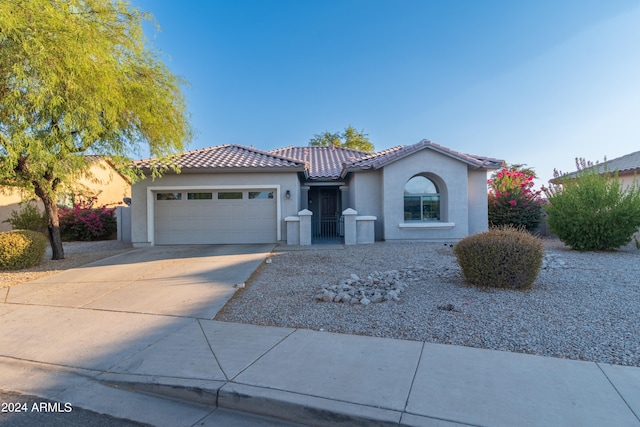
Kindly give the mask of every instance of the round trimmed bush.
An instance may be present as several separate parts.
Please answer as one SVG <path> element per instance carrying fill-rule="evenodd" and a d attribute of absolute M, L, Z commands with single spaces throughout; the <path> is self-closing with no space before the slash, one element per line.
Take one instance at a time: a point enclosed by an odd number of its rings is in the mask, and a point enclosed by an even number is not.
<path fill-rule="evenodd" d="M 542 240 L 522 230 L 507 227 L 505 228 L 496 228 L 463 239 L 455 245 L 454 251 L 466 281 L 471 284 L 481 286 L 521 289 L 528 288 L 533 285 L 539 273 L 544 255 L 544 246 Z"/>
<path fill-rule="evenodd" d="M 0 270 L 12 270 L 32 267 L 40 264 L 43 260 L 48 243 L 48 239 L 41 233 L 29 230 L 14 230 L 0 233 Z"/>

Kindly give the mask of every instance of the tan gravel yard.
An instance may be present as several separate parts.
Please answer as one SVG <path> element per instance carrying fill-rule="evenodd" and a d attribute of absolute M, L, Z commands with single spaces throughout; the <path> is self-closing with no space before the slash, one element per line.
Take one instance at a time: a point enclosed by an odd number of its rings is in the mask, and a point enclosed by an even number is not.
<path fill-rule="evenodd" d="M 216 320 L 316 330 L 459 345 L 640 367 L 640 251 L 632 244 L 617 252 L 599 253 L 582 253 L 570 250 L 557 240 L 545 240 L 545 251 L 563 262 L 560 267 L 543 269 L 532 289 L 525 291 L 473 287 L 465 284 L 450 245 L 431 243 L 389 243 L 292 251 L 285 246 L 276 247 L 268 263 L 264 263 L 246 284 L 216 316 Z M 362 278 L 376 271 L 401 270 L 406 273 L 406 289 L 397 300 L 366 305 L 318 301 L 315 297 L 324 285 L 337 284 L 354 274 Z"/>
<path fill-rule="evenodd" d="M 44 261 L 38 266 L 27 269 L 14 271 L 0 271 L 0 288 L 16 285 L 27 282 L 65 270 L 77 267 L 92 262 L 134 249 L 130 243 L 125 243 L 113 240 L 108 241 L 86 242 L 66 242 L 62 244 L 65 252 L 65 259 L 61 260 L 51 260 L 51 252 L 49 247 Z"/>
<path fill-rule="evenodd" d="M 485 348 L 640 367 L 640 252 L 633 243 L 616 252 L 598 253 L 581 253 L 570 250 L 557 240 L 549 239 L 544 241 L 546 253 L 562 261 L 561 266 L 542 270 L 533 288 L 527 292 L 466 286 L 449 243 L 377 243 L 373 245 L 314 247 L 299 250 L 279 245 L 247 282 L 218 314 L 216 320 L 319 330 Z M 316 301 L 315 297 L 323 285 L 338 283 L 354 274 L 365 277 L 375 271 L 383 272 L 400 269 L 407 287 L 398 300 L 362 305 Z M 16 285 L 134 249 L 130 245 L 115 241 L 64 243 L 66 260 L 52 261 L 47 258 L 39 267 L 18 271 L 0 272 L 0 288 Z"/>

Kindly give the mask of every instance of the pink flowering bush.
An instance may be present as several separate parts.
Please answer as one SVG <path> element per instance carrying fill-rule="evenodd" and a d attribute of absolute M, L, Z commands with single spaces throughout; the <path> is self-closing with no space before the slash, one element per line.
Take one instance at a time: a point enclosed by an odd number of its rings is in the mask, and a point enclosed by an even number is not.
<path fill-rule="evenodd" d="M 518 170 L 509 170 L 505 164 L 501 170 L 493 174 L 492 179 L 488 180 L 489 187 L 488 204 L 489 225 L 493 227 L 510 226 L 518 228 L 524 228 L 530 232 L 536 229 L 541 220 L 542 206 L 541 192 L 533 189 L 535 176 Z"/>
<path fill-rule="evenodd" d="M 90 203 L 78 203 L 72 208 L 59 208 L 59 219 L 61 236 L 63 241 L 83 241 L 106 240 L 111 239 L 117 228 L 117 224 L 115 214 L 115 208 L 107 208 L 103 206 L 100 208 L 92 208 Z"/>

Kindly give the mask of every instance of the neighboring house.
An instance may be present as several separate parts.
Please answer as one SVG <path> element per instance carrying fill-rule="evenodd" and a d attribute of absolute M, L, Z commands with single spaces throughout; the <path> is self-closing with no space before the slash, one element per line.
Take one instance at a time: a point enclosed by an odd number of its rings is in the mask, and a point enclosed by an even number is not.
<path fill-rule="evenodd" d="M 375 154 L 334 147 L 288 147 L 267 152 L 239 145 L 224 145 L 187 152 L 178 156 L 177 163 L 181 168 L 180 173 L 165 173 L 161 178 L 141 180 L 132 186 L 132 242 L 137 246 L 172 244 L 274 243 L 286 239 L 285 218 L 295 216 L 305 208 L 312 212 L 313 239 L 339 239 L 342 233 L 341 213 L 349 207 L 360 215 L 375 216 L 375 240 L 422 240 L 445 241 L 456 240 L 487 229 L 487 172 L 499 168 L 503 161 L 459 153 L 424 139 L 415 145 L 395 147 Z M 150 164 L 150 159 L 135 162 L 136 166 L 148 173 Z"/>
<path fill-rule="evenodd" d="M 118 172 L 108 160 L 98 156 L 90 156 L 92 163 L 90 169 L 91 177 L 81 178 L 71 187 L 65 189 L 59 201 L 59 205 L 71 207 L 74 203 L 95 198 L 92 206 L 97 207 L 101 206 L 114 207 L 122 203 L 123 199 L 131 197 L 131 185 L 129 180 Z M 12 211 L 19 210 L 21 201 L 38 200 L 34 195 L 26 195 L 24 190 L 18 188 L 4 187 L 0 191 L 0 231 L 9 231 L 11 227 L 10 223 L 3 222 L 11 217 Z M 39 200 L 37 204 L 42 212 L 43 206 Z"/>
<path fill-rule="evenodd" d="M 612 173 L 617 170 L 619 178 L 625 188 L 633 184 L 634 180 L 640 182 L 640 155 L 640 151 L 637 151 L 624 156 L 596 164 L 592 167 L 597 168 L 599 173 L 603 174 L 606 172 Z M 567 175 L 574 178 L 577 176 L 577 171 Z M 557 183 L 557 179 L 551 181 Z"/>

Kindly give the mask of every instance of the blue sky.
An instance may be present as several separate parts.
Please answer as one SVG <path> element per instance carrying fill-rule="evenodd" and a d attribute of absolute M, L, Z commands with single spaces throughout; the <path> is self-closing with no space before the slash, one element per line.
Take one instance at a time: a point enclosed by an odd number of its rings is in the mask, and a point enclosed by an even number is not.
<path fill-rule="evenodd" d="M 566 172 L 575 170 L 575 157 L 585 157 L 592 161 L 618 157 L 640 149 L 640 0 L 442 0 L 436 1 L 314 0 L 214 0 L 210 1 L 132 0 L 133 5 L 153 14 L 162 31 L 147 31 L 151 43 L 171 70 L 190 82 L 185 90 L 196 135 L 188 149 L 232 143 L 268 150 L 291 145 L 304 146 L 315 133 L 339 131 L 350 125 L 367 133 L 377 150 L 416 143 L 424 138 L 461 152 L 489 156 L 534 167 L 543 183 L 552 177 L 554 167 Z"/>

